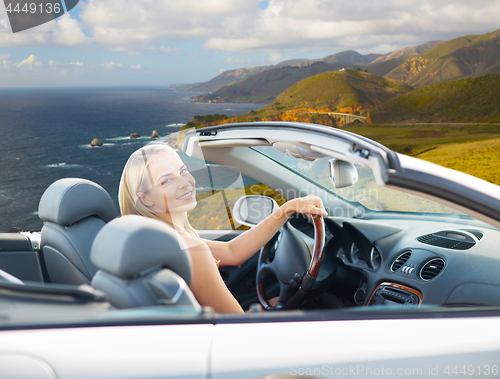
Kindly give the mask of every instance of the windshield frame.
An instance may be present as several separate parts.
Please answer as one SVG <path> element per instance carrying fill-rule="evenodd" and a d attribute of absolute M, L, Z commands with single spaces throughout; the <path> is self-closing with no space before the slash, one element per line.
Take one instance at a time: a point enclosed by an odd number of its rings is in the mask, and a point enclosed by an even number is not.
<path fill-rule="evenodd" d="M 358 201 L 348 199 L 310 177 L 284 163 L 278 159 L 264 152 L 261 148 L 273 148 L 270 146 L 254 146 L 249 148 L 251 149 L 304 179 L 313 185 L 325 191 L 330 195 L 334 196 L 336 199 L 346 203 L 358 210 L 355 216 L 357 218 L 363 218 L 363 215 L 371 214 L 372 216 L 381 215 L 392 217 L 400 215 L 410 215 L 429 216 L 433 218 L 444 218 L 457 219 L 467 221 L 475 221 L 476 219 L 463 213 L 426 212 L 402 210 L 394 210 L 376 209 L 370 208 L 364 204 Z M 405 191 L 399 191 L 407 195 L 416 196 Z M 361 167 L 373 171 L 372 168 L 359 165 Z M 423 200 L 432 201 L 423 197 L 417 196 Z M 445 206 L 443 204 L 433 201 L 441 206 Z M 389 188 L 379 186 L 380 189 Z M 280 150 L 275 149 L 277 153 Z M 372 181 L 376 182 L 374 177 Z M 394 188 L 390 188 L 393 190 L 398 190 Z M 331 159 L 335 157 L 328 157 Z"/>

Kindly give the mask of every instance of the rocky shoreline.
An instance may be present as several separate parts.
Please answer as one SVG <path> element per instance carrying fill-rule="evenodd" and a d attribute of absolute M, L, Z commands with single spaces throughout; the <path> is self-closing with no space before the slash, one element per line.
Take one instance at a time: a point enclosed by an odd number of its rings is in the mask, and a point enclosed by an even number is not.
<path fill-rule="evenodd" d="M 227 98 L 219 97 L 221 96 L 216 96 L 210 93 L 194 97 L 191 97 L 190 101 L 192 102 L 213 103 L 225 103 L 234 102 L 232 101 L 231 101 Z"/>

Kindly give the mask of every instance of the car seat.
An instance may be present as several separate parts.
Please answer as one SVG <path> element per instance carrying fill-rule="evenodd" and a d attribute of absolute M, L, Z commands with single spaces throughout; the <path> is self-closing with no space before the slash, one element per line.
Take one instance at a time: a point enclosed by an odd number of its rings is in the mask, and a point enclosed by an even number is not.
<path fill-rule="evenodd" d="M 91 283 L 92 287 L 104 292 L 108 301 L 118 309 L 160 305 L 173 305 L 184 306 L 190 309 L 202 310 L 188 286 L 191 281 L 192 267 L 189 251 L 185 241 L 173 228 L 158 220 L 136 215 L 126 215 L 112 221 L 103 227 L 96 237 L 92 245 L 90 258 L 94 265 L 99 268 Z"/>
<path fill-rule="evenodd" d="M 75 178 L 65 178 L 57 181 L 48 187 L 42 196 L 39 204 L 38 215 L 44 222 L 41 232 L 41 246 L 42 254 L 49 278 L 51 283 L 79 285 L 84 284 L 89 284 L 97 269 L 90 261 L 90 248 L 95 237 L 104 225 L 117 216 L 116 208 L 109 194 L 100 186 L 88 180 Z"/>

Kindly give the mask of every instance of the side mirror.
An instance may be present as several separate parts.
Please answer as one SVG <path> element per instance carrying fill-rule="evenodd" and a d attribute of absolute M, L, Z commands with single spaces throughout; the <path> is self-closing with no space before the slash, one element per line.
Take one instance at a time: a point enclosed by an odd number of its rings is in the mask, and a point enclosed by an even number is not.
<path fill-rule="evenodd" d="M 356 168 L 353 163 L 336 159 L 332 159 L 329 161 L 330 175 L 330 179 L 335 189 L 336 188 L 341 188 L 348 187 L 356 183 L 358 179 L 358 173 Z"/>
<path fill-rule="evenodd" d="M 279 207 L 275 200 L 267 196 L 253 195 L 248 195 L 237 200 L 233 209 L 233 218 L 240 224 L 252 227 L 255 226 L 272 214 Z"/>

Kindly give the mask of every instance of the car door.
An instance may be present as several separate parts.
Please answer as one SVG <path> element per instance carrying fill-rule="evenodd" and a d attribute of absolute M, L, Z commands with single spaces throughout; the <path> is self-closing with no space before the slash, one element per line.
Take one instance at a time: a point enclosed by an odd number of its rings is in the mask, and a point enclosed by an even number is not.
<path fill-rule="evenodd" d="M 34 379 L 107 378 L 151 379 L 164 378 L 204 379 L 209 377 L 209 355 L 215 326 L 209 323 L 195 324 L 148 325 L 134 326 L 123 322 L 124 326 L 76 327 L 65 327 L 0 331 L 0 379 L 14 379 L 27 378 Z"/>
<path fill-rule="evenodd" d="M 499 374 L 498 358 L 500 351 L 500 341 L 495 334 L 487 331 L 496 330 L 500 324 L 500 317 L 480 317 L 464 314 L 460 317 L 443 317 L 437 311 L 422 315 L 415 311 L 413 315 L 399 315 L 394 311 L 392 317 L 368 310 L 364 312 L 358 311 L 343 313 L 312 311 L 307 314 L 285 312 L 272 318 L 246 315 L 256 321 L 226 320 L 216 325 L 210 362 L 211 379 L 273 379 L 354 377 L 415 377 L 430 378 L 463 375 L 472 377 L 491 376 L 496 378 Z"/>

